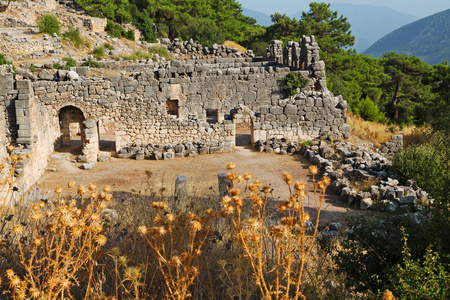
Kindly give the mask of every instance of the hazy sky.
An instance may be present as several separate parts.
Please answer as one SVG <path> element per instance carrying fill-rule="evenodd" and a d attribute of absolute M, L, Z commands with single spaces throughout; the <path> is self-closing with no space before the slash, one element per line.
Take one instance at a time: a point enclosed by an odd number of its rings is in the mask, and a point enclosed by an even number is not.
<path fill-rule="evenodd" d="M 318 0 L 314 1 L 296 0 L 237 0 L 243 6 L 250 9 L 262 12 L 262 13 L 271 14 L 275 12 L 286 13 L 288 16 L 300 11 L 308 10 L 310 2 L 342 3 L 373 5 L 388 7 L 397 11 L 413 15 L 422 18 L 444 10 L 450 9 L 450 0 L 334 0 L 322 1 Z"/>

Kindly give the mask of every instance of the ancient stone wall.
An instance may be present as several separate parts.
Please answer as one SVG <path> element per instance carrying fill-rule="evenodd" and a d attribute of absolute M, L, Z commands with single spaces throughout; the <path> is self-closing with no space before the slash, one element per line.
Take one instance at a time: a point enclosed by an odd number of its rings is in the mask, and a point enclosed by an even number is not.
<path fill-rule="evenodd" d="M 82 151 L 77 160 L 88 163 L 93 163 L 100 158 L 100 142 L 103 134 L 114 135 L 115 147 L 119 157 L 134 157 L 142 159 L 151 154 L 156 158 L 164 158 L 231 151 L 236 142 L 236 127 L 246 126 L 252 135 L 252 143 L 284 138 L 295 141 L 327 136 L 333 139 L 349 136 L 349 126 L 345 124 L 346 102 L 340 97 L 333 96 L 326 88 L 324 62 L 317 60 L 312 38 L 290 44 L 288 66 L 278 64 L 274 61 L 264 61 L 259 58 L 215 58 L 164 62 L 140 61 L 134 64 L 115 62 L 104 63 L 109 72 L 95 71 L 99 76 L 90 74 L 87 67 L 74 68 L 70 71 L 58 70 L 54 76 L 48 71 L 40 71 L 37 76 L 22 71 L 15 81 L 11 73 L 0 76 L 0 95 L 5 118 L 5 137 L 18 146 L 17 153 L 33 153 L 29 167 L 25 169 L 24 182 L 29 184 L 43 172 L 47 158 L 55 148 L 69 143 L 78 132 L 81 136 Z M 292 71 L 298 72 L 309 81 L 306 87 L 299 89 L 295 97 L 287 98 L 281 93 L 280 80 Z M 314 48 L 301 58 L 302 50 L 295 47 L 305 44 Z M 306 70 L 298 69 L 294 65 L 308 65 Z M 24 76 L 35 81 L 19 79 Z"/>

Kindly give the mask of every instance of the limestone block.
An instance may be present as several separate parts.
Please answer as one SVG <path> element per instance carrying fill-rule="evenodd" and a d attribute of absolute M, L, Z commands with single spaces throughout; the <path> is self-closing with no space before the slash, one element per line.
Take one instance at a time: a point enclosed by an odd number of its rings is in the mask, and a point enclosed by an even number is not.
<path fill-rule="evenodd" d="M 177 177 L 175 181 L 175 190 L 174 194 L 180 198 L 185 198 L 188 194 L 188 181 L 186 176 L 182 175 L 178 177 Z"/>

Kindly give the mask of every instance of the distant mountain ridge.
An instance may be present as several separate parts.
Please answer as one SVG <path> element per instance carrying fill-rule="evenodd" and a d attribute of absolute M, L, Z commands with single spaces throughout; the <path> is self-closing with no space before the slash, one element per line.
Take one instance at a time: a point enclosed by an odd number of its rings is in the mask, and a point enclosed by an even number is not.
<path fill-rule="evenodd" d="M 243 7 L 242 6 L 243 11 L 242 13 L 246 16 L 251 17 L 257 20 L 257 24 L 264 26 L 270 26 L 272 23 L 271 18 L 269 15 L 253 10 Z"/>
<path fill-rule="evenodd" d="M 356 38 L 354 49 L 358 52 L 361 53 L 379 39 L 393 30 L 419 19 L 417 17 L 399 12 L 386 7 L 371 5 L 337 4 L 332 4 L 330 9 L 337 11 L 339 15 L 343 15 L 347 18 L 351 25 L 351 29 Z M 256 19 L 258 24 L 264 26 L 270 26 L 272 23 L 270 16 L 261 12 L 243 7 L 243 14 Z M 298 12 L 290 16 L 293 18 L 300 19 L 302 12 Z"/>
<path fill-rule="evenodd" d="M 406 25 L 388 34 L 377 41 L 363 53 L 376 57 L 382 56 L 384 52 L 393 51 L 399 53 L 417 56 L 429 64 L 436 64 L 444 62 L 445 60 L 450 61 L 450 9 L 448 9 Z"/>
<path fill-rule="evenodd" d="M 331 4 L 330 8 L 334 11 L 337 11 L 339 16 L 342 15 L 346 17 L 351 26 L 352 33 L 356 38 L 355 46 L 353 48 L 360 54 L 376 41 L 388 33 L 404 25 L 412 22 L 418 20 L 418 18 L 414 16 L 396 11 L 392 9 L 380 6 L 370 5 L 338 4 Z M 298 12 L 290 16 L 298 19 L 301 17 L 302 12 Z"/>

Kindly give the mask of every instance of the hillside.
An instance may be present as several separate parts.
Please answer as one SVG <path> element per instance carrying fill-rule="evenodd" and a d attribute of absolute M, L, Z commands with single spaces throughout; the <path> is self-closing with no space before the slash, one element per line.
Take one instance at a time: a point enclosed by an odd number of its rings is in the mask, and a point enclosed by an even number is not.
<path fill-rule="evenodd" d="M 365 51 L 370 45 L 388 33 L 402 26 L 418 19 L 417 17 L 396 11 L 386 7 L 370 5 L 337 4 L 331 4 L 331 9 L 346 17 L 351 25 L 352 34 L 357 38 L 354 47 L 356 51 L 360 53 Z M 297 12 L 290 17 L 301 18 L 301 12 Z"/>
<path fill-rule="evenodd" d="M 404 26 L 388 34 L 376 42 L 363 53 L 376 57 L 382 56 L 384 52 L 393 51 L 399 53 L 417 56 L 429 64 L 436 64 L 441 63 L 446 60 L 450 60 L 450 9 L 419 20 Z"/>
<path fill-rule="evenodd" d="M 272 23 L 271 18 L 269 15 L 262 13 L 258 11 L 253 10 L 243 7 L 242 6 L 243 11 L 242 13 L 246 16 L 251 17 L 257 20 L 257 24 L 264 26 L 270 26 Z"/>

